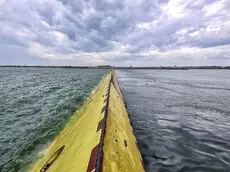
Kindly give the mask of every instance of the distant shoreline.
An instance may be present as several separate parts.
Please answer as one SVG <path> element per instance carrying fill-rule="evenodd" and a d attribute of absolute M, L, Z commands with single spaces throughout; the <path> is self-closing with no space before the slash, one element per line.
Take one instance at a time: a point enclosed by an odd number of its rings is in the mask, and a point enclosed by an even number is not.
<path fill-rule="evenodd" d="M 112 69 L 110 68 L 117 69 L 125 69 L 130 70 L 135 69 L 158 70 L 182 70 L 199 69 L 230 69 L 230 66 L 161 66 L 143 67 L 126 67 L 110 66 L 104 65 L 106 66 L 36 66 L 18 65 L 2 65 L 0 67 L 21 68 L 61 68 L 78 69 Z"/>

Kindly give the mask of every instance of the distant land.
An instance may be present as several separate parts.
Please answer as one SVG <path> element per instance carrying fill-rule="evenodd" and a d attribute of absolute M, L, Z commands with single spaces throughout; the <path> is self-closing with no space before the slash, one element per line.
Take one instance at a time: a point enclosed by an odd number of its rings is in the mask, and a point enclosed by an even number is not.
<path fill-rule="evenodd" d="M 171 70 L 181 70 L 198 69 L 230 69 L 230 66 L 161 66 L 139 67 L 128 66 L 126 67 L 112 66 L 108 65 L 92 66 L 37 66 L 19 65 L 1 65 L 0 67 L 4 67 L 19 68 L 71 68 L 88 69 L 112 69 L 110 68 L 117 69 L 153 69 Z"/>

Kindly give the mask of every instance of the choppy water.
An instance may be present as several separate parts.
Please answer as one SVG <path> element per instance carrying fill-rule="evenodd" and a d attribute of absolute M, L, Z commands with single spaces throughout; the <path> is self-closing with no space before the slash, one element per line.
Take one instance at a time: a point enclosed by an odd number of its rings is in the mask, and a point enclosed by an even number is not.
<path fill-rule="evenodd" d="M 36 157 L 37 153 L 43 150 L 50 140 L 52 140 L 68 121 L 68 119 L 72 116 L 76 109 L 91 92 L 99 82 L 101 77 L 107 72 L 107 70 L 71 69 L 57 69 L 35 68 L 0 68 L 0 172 L 12 172 L 25 171 L 25 169 Z"/>
<path fill-rule="evenodd" d="M 174 172 L 178 171 L 183 172 L 230 172 L 230 70 L 189 70 L 185 71 L 159 70 L 123 70 L 121 71 L 116 71 L 119 79 L 119 83 L 133 124 L 134 130 L 143 158 L 147 172 Z"/>

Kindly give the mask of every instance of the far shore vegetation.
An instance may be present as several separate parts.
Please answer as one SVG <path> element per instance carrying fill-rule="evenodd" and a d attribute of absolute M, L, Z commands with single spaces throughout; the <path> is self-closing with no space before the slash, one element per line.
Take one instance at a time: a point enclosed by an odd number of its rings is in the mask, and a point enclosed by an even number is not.
<path fill-rule="evenodd" d="M 230 69 L 230 66 L 160 66 L 140 67 L 128 66 L 130 67 L 114 66 L 107 65 L 95 66 L 37 66 L 19 65 L 1 65 L 0 67 L 4 67 L 19 68 L 70 68 L 87 69 L 112 69 L 110 68 L 117 69 L 146 69 L 169 70 L 181 70 L 198 69 Z"/>

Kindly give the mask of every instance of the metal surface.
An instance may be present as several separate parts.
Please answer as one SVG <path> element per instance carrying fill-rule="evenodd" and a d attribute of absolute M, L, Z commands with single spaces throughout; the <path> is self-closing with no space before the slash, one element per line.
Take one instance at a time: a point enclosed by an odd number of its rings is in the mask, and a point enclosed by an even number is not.
<path fill-rule="evenodd" d="M 57 172 L 88 171 L 86 172 L 95 171 L 144 171 L 144 170 L 140 153 L 136 145 L 136 140 L 132 132 L 132 128 L 125 107 L 118 84 L 117 83 L 114 72 L 113 71 L 108 73 L 106 77 L 104 77 L 96 90 L 77 112 L 75 114 L 63 130 L 54 140 L 49 146 L 45 152 L 37 162 L 33 165 L 29 171 L 36 172 L 40 171 L 58 149 L 64 145 L 65 147 L 60 155 L 52 163 L 46 170 L 48 172 Z"/>
<path fill-rule="evenodd" d="M 113 72 L 112 82 L 110 90 L 110 94 L 108 114 L 106 124 L 106 133 L 104 139 L 104 145 L 103 150 L 104 154 L 103 159 L 103 171 L 114 172 L 133 172 L 135 171 L 140 172 L 144 170 L 143 162 L 139 151 L 133 131 L 125 106 L 118 84 L 114 73 Z"/>

